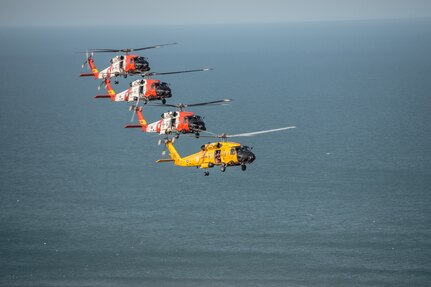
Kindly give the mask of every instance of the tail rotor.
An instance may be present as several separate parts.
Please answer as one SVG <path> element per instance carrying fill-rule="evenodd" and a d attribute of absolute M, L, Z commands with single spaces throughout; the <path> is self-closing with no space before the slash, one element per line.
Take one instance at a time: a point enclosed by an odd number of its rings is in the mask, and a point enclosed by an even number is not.
<path fill-rule="evenodd" d="M 167 143 L 170 142 L 174 143 L 175 141 L 175 137 L 171 138 L 173 139 L 168 139 L 170 138 L 166 136 L 165 138 L 161 139 L 158 140 L 158 145 L 161 146 L 159 145 L 163 144 L 163 148 L 161 154 L 163 156 L 165 156 L 166 155 Z"/>
<path fill-rule="evenodd" d="M 140 96 L 138 96 L 138 100 L 137 98 L 136 103 L 133 104 L 130 109 L 133 109 L 133 113 L 132 115 L 131 122 L 133 122 L 136 112 L 136 111 L 139 107 Z"/>
<path fill-rule="evenodd" d="M 85 52 L 81 52 L 84 53 L 85 53 L 85 60 L 81 66 L 83 70 L 84 67 L 88 67 L 89 68 L 88 64 L 88 60 L 93 56 L 93 52 L 89 53 L 87 49 Z"/>
<path fill-rule="evenodd" d="M 105 80 L 103 81 L 99 84 L 97 89 L 100 90 L 103 85 L 105 88 L 107 87 L 106 82 Z"/>

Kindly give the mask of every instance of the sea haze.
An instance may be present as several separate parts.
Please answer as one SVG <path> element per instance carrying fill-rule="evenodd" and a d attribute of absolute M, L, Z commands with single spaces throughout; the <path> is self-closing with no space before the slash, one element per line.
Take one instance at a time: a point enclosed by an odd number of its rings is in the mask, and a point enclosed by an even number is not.
<path fill-rule="evenodd" d="M 96 28 L 14 28 L 1 30 L 0 140 L 0 286 L 428 286 L 431 281 L 431 99 L 431 20 L 348 22 L 251 25 L 114 27 Z M 170 83 L 174 94 L 169 103 L 189 103 L 226 98 L 234 99 L 231 105 L 190 109 L 205 117 L 208 131 L 238 133 L 296 125 L 297 129 L 240 139 L 241 143 L 252 147 L 257 159 L 245 172 L 231 167 L 224 174 L 214 167 L 207 178 L 200 169 L 175 167 L 171 163 L 155 164 L 162 150 L 154 136 L 123 128 L 132 119 L 127 104 L 93 99 L 100 81 L 79 77 L 84 56 L 76 52 L 91 48 L 131 48 L 171 42 L 180 44 L 143 52 L 155 72 L 211 67 L 214 71 L 159 77 Z M 195 152 L 208 140 L 180 137 L 175 146 L 182 155 Z M 148 122 L 157 121 L 165 108 L 143 107 Z M 111 54 L 97 54 L 94 61 L 100 70 L 107 65 Z M 129 77 L 114 88 L 123 91 L 133 79 Z"/>

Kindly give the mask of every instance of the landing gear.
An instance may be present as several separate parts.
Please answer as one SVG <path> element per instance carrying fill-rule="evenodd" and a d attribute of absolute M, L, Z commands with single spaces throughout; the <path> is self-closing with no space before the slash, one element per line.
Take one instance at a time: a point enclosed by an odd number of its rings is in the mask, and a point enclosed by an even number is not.
<path fill-rule="evenodd" d="M 162 100 L 162 104 L 166 104 L 166 99 L 164 97 Z"/>
<path fill-rule="evenodd" d="M 226 170 L 226 166 L 225 165 L 221 165 L 220 170 L 222 171 L 220 172 L 225 172 Z"/>
<path fill-rule="evenodd" d="M 246 169 L 246 165 L 245 164 L 241 165 L 242 172 L 243 171 L 247 170 Z"/>
<path fill-rule="evenodd" d="M 195 134 L 196 139 L 197 138 L 199 138 L 199 134 L 200 135 L 197 131 Z"/>
<path fill-rule="evenodd" d="M 209 176 L 209 172 L 207 171 L 205 171 L 204 174 L 204 176 Z"/>

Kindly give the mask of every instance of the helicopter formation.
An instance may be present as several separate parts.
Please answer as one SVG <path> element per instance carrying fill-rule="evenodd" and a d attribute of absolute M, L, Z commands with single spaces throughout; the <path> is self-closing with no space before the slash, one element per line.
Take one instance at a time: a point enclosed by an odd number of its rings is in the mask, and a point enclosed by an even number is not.
<path fill-rule="evenodd" d="M 154 76 L 196 72 L 213 70 L 209 68 L 205 68 L 167 72 L 152 72 L 147 58 L 134 54 L 128 53 L 177 44 L 176 42 L 131 49 L 91 49 L 85 52 L 86 58 L 81 68 L 88 67 L 92 73 L 82 73 L 79 77 L 92 77 L 97 80 L 103 80 L 97 89 L 100 89 L 103 85 L 106 90 L 107 94 L 98 94 L 93 98 L 100 99 L 108 99 L 113 102 L 126 102 L 130 104 L 129 110 L 133 112 L 132 123 L 136 114 L 139 124 L 126 124 L 124 128 L 138 128 L 145 133 L 156 133 L 164 138 L 159 140 L 159 144 L 164 144 L 163 156 L 167 147 L 170 158 L 160 159 L 156 163 L 173 162 L 175 166 L 188 167 L 196 167 L 205 170 L 204 176 L 210 175 L 207 169 L 218 166 L 221 172 L 225 172 L 227 167 L 238 166 L 244 171 L 256 158 L 250 147 L 234 142 L 227 141 L 227 139 L 237 137 L 246 137 L 296 128 L 294 125 L 280 128 L 240 134 L 216 134 L 208 131 L 203 117 L 185 109 L 191 107 L 210 105 L 224 105 L 230 103 L 233 99 L 224 99 L 205 102 L 186 104 L 173 104 L 167 103 L 167 99 L 172 97 L 172 91 L 168 83 L 152 78 Z M 202 145 L 197 153 L 181 157 L 174 145 L 175 140 L 182 134 L 189 135 L 197 138 L 202 137 L 219 139 L 217 141 Z M 144 106 L 169 107 L 177 109 L 173 111 L 167 111 L 161 114 L 162 118 L 149 124 L 143 114 Z M 99 71 L 94 62 L 94 56 L 98 53 L 122 53 L 112 58 L 108 67 Z M 139 75 L 143 78 L 132 81 L 127 89 L 117 94 L 111 84 L 111 79 L 114 78 L 114 84 L 119 84 L 118 77 L 126 77 Z M 156 103 L 153 101 L 161 101 Z"/>

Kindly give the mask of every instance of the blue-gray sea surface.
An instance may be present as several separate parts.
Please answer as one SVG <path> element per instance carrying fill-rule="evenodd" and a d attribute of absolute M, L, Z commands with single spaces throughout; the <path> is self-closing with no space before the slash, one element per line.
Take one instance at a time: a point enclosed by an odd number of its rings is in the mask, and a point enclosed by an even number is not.
<path fill-rule="evenodd" d="M 0 286 L 430 286 L 431 276 L 431 20 L 423 20 L 248 25 L 55 28 L 13 28 L 0 30 L 0 133 Z M 168 103 L 190 103 L 225 98 L 235 99 L 232 105 L 189 109 L 205 117 L 209 132 L 238 133 L 296 125 L 298 129 L 239 139 L 241 143 L 252 147 L 257 159 L 244 173 L 237 166 L 222 173 L 215 167 L 206 178 L 201 170 L 154 163 L 161 157 L 162 147 L 157 145 L 157 137 L 122 127 L 132 118 L 126 104 L 94 99 L 100 81 L 79 77 L 84 56 L 76 52 L 91 48 L 131 48 L 171 42 L 180 44 L 138 53 L 147 56 L 154 72 L 210 67 L 214 71 L 159 77 L 171 84 L 173 96 Z M 195 152 L 209 139 L 180 137 L 175 146 L 182 155 Z M 165 108 L 144 107 L 148 122 L 157 121 Z M 94 61 L 100 69 L 108 65 L 111 54 L 97 54 Z M 133 78 L 128 77 L 115 86 L 116 91 L 124 90 Z"/>

